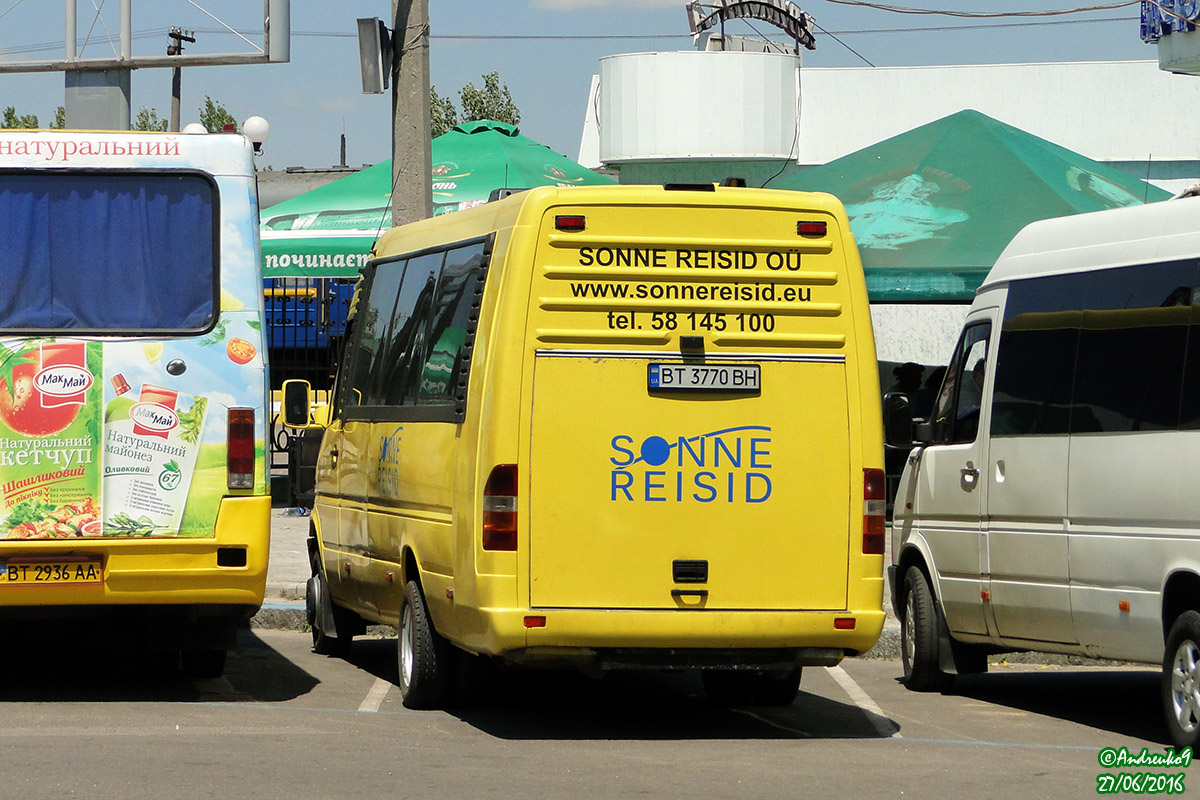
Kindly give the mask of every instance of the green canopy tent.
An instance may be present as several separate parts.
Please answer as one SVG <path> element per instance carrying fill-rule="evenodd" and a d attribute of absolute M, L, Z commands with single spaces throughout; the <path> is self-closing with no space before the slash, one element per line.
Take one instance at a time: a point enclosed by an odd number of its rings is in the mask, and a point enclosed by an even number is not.
<path fill-rule="evenodd" d="M 776 187 L 827 192 L 840 198 L 846 207 L 864 266 L 870 300 L 877 302 L 968 302 L 1001 251 L 1022 226 L 1036 220 L 1166 199 L 1170 193 L 1084 156 L 972 110 L 964 110 L 772 184 Z"/>
<path fill-rule="evenodd" d="M 515 126 L 491 120 L 479 120 L 458 125 L 432 142 L 432 184 L 435 215 L 462 209 L 485 202 L 493 190 L 508 188 L 529 188 L 537 186 L 562 186 L 610 184 L 615 182 L 520 134 Z"/>
<path fill-rule="evenodd" d="M 391 164 L 388 160 L 354 173 L 263 210 L 259 215 L 265 277 L 352 277 L 357 275 L 378 235 L 390 225 Z"/>
<path fill-rule="evenodd" d="M 392 182 L 391 160 L 387 160 L 264 210 L 260 214 L 265 277 L 333 278 L 357 276 L 379 234 L 391 225 L 390 202 Z M 493 190 L 551 185 L 563 186 L 614 183 L 609 179 L 520 134 L 517 127 L 488 119 L 463 124 L 432 140 L 432 186 L 435 215 L 486 202 Z"/>

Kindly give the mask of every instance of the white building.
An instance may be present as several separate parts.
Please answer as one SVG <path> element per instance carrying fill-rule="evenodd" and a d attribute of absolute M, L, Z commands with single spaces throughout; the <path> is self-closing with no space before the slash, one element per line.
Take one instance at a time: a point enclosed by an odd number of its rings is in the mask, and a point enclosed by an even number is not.
<path fill-rule="evenodd" d="M 1200 105 L 1200 78 L 1163 72 L 1156 61 L 1090 62 L 923 67 L 802 68 L 797 56 L 773 53 L 687 51 L 680 53 L 640 53 L 606 57 L 592 85 L 578 161 L 620 175 L 623 182 L 638 183 L 718 179 L 726 175 L 741 175 L 758 184 L 782 170 L 801 170 L 822 164 L 959 111 L 970 108 L 1175 193 L 1200 182 L 1200 138 L 1195 131 Z M 872 304 L 880 362 L 940 363 L 951 350 L 967 305 Z M 881 363 L 885 383 L 891 366 Z"/>
<path fill-rule="evenodd" d="M 1200 78 L 1163 72 L 1156 61 L 1088 62 L 925 67 L 799 68 L 799 59 L 779 54 L 710 52 L 687 52 L 676 54 L 630 54 L 604 58 L 589 100 L 578 161 L 586 166 L 619 172 L 626 166 L 667 165 L 698 158 L 730 160 L 792 158 L 797 168 L 818 165 L 968 107 L 1174 192 L 1200 181 L 1200 136 L 1196 135 L 1197 111 L 1200 107 Z M 693 147 L 697 137 L 722 143 L 720 149 L 697 152 Z M 780 79 L 781 59 L 797 74 L 795 85 Z M 713 79 L 726 71 L 721 62 L 735 63 L 727 79 Z M 605 91 L 606 83 L 619 84 L 621 92 Z M 670 113 L 645 113 L 650 108 L 671 108 Z M 680 106 L 678 97 L 692 100 Z"/>

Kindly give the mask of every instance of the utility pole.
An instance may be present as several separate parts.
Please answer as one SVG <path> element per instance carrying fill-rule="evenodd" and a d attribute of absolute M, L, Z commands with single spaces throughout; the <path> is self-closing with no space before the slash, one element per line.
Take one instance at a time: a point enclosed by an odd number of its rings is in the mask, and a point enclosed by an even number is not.
<path fill-rule="evenodd" d="M 428 0 L 393 0 L 393 59 L 392 63 L 393 139 L 392 153 L 393 161 L 392 224 L 397 225 L 432 217 L 430 122 L 429 31 Z"/>
<path fill-rule="evenodd" d="M 169 130 L 175 132 L 179 132 L 181 121 L 180 116 L 181 94 L 181 67 L 174 65 L 172 77 L 172 97 Z M 178 56 L 183 53 L 183 42 L 195 43 L 194 31 L 184 31 L 177 27 L 172 27 L 167 34 L 172 43 L 167 46 L 167 56 Z"/>

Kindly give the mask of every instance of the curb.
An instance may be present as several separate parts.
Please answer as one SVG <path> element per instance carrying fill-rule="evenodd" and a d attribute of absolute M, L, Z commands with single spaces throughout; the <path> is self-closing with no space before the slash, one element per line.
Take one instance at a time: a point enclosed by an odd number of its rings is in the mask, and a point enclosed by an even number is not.
<path fill-rule="evenodd" d="M 303 599 L 297 600 L 284 596 L 273 596 L 269 595 L 258 612 L 250 619 L 250 628 L 257 628 L 291 630 L 302 631 L 307 624 L 305 603 Z M 303 597 L 303 586 L 299 597 Z"/>

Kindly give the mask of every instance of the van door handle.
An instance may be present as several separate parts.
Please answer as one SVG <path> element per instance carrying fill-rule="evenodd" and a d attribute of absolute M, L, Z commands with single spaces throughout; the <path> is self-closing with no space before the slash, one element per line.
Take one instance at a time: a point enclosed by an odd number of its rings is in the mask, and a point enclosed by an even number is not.
<path fill-rule="evenodd" d="M 330 449 L 331 467 L 336 469 L 338 460 L 339 453 L 338 448 L 334 447 Z"/>
<path fill-rule="evenodd" d="M 960 470 L 963 483 L 969 486 L 974 484 L 980 473 L 978 469 L 969 461 L 966 466 Z"/>

